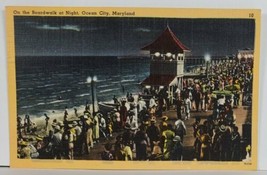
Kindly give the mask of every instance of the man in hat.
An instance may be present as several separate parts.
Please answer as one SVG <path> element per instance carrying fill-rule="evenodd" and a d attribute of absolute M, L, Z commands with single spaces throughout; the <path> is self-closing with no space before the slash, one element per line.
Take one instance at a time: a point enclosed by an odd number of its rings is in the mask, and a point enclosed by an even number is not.
<path fill-rule="evenodd" d="M 51 140 L 52 146 L 52 154 L 54 159 L 62 159 L 62 146 L 61 148 L 62 140 L 62 134 L 60 132 L 61 128 L 60 130 L 60 126 L 56 125 L 58 126 L 55 126 L 54 131 L 54 133 Z"/>
<path fill-rule="evenodd" d="M 230 160 L 231 146 L 231 136 L 230 131 L 228 127 L 222 124 L 219 128 L 220 134 L 220 150 L 219 148 L 220 154 L 220 160 L 222 161 L 226 161 Z"/>
<path fill-rule="evenodd" d="M 69 124 L 68 127 L 67 135 L 68 137 L 68 159 L 73 160 L 74 158 L 74 144 L 76 140 L 76 134 L 75 125 L 71 124 Z"/>
<path fill-rule="evenodd" d="M 153 150 L 154 146 L 154 142 L 158 141 L 160 137 L 160 133 L 159 128 L 155 125 L 156 123 L 156 119 L 157 118 L 153 117 L 150 122 L 150 126 L 148 126 L 147 131 L 146 131 L 150 141 L 150 145 L 151 151 Z"/>
<path fill-rule="evenodd" d="M 95 115 L 94 118 L 93 133 L 93 138 L 94 142 L 99 142 L 99 136 L 100 138 L 99 129 L 99 116 L 98 118 L 99 113 Z"/>
<path fill-rule="evenodd" d="M 174 145 L 171 151 L 170 158 L 170 160 L 182 160 L 183 150 L 183 145 L 182 145 L 180 136 L 176 135 L 173 140 L 173 143 Z"/>
<path fill-rule="evenodd" d="M 85 123 L 85 128 L 87 129 L 86 134 L 86 143 L 88 151 L 88 153 L 90 152 L 90 148 L 93 148 L 93 130 L 94 122 L 92 117 L 90 116 L 92 115 L 86 114 L 88 115 L 84 115 Z"/>
<path fill-rule="evenodd" d="M 165 160 L 169 160 L 170 158 L 170 153 L 172 148 L 173 142 L 174 136 L 175 138 L 175 134 L 172 130 L 172 126 L 171 124 L 168 124 L 167 128 L 166 126 L 166 130 L 164 130 L 162 134 L 164 146 L 163 144 L 163 152 L 164 158 Z"/>
<path fill-rule="evenodd" d="M 134 112 L 130 111 L 127 118 L 126 123 L 127 124 L 129 124 L 131 128 L 131 130 L 137 130 L 138 128 L 138 120 Z"/>

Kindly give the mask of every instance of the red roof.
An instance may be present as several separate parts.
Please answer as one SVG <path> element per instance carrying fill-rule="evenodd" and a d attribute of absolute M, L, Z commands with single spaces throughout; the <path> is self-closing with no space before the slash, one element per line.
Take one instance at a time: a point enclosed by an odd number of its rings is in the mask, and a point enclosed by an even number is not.
<path fill-rule="evenodd" d="M 159 86 L 167 86 L 177 77 L 174 75 L 151 75 L 145 79 L 141 84 L 144 85 Z"/>
<path fill-rule="evenodd" d="M 174 53 L 181 53 L 185 50 L 189 50 L 175 35 L 168 26 L 167 27 L 159 37 L 154 41 L 148 45 L 142 48 L 142 50 L 148 50 L 152 52 L 158 52 L 165 53 L 169 52 Z"/>

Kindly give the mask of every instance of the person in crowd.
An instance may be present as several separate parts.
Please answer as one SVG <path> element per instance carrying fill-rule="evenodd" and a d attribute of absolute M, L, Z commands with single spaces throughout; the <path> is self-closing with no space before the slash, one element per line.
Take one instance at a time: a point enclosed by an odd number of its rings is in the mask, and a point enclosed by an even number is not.
<path fill-rule="evenodd" d="M 88 112 L 86 116 L 87 116 L 86 124 L 87 126 L 86 125 L 87 131 L 86 136 L 87 144 L 87 148 L 89 149 L 93 148 L 94 144 L 93 143 L 93 128 L 95 124 L 95 122 L 93 116 L 89 113 Z"/>
<path fill-rule="evenodd" d="M 48 117 L 46 113 L 44 114 L 45 118 L 45 130 L 47 131 L 50 118 Z"/>
<path fill-rule="evenodd" d="M 241 137 L 239 132 L 238 131 L 238 127 L 236 126 L 233 127 L 233 132 L 231 134 L 231 161 L 240 161 L 241 159 Z"/>
<path fill-rule="evenodd" d="M 37 129 L 38 129 L 37 126 L 36 122 L 32 122 L 30 129 L 30 134 L 35 135 L 36 135 Z"/>
<path fill-rule="evenodd" d="M 114 159 L 117 160 L 124 160 L 124 153 L 122 149 L 123 145 L 122 135 L 120 133 L 116 138 L 116 140 L 114 146 Z"/>
<path fill-rule="evenodd" d="M 85 150 L 82 149 L 80 153 L 81 154 L 82 154 L 84 150 L 85 153 L 85 154 L 89 154 L 90 152 L 90 150 L 93 146 L 92 129 L 94 124 L 92 119 L 87 116 L 91 114 L 87 112 L 85 112 L 83 116 L 79 117 L 81 118 L 82 126 L 81 140 L 82 142 L 81 147 L 84 148 L 85 148 Z"/>
<path fill-rule="evenodd" d="M 127 98 L 127 100 L 129 103 L 133 103 L 134 102 L 134 98 L 131 92 Z"/>
<path fill-rule="evenodd" d="M 69 160 L 73 160 L 74 158 L 74 143 L 75 143 L 77 139 L 76 134 L 75 125 L 71 124 L 68 125 L 67 136 L 68 137 L 67 140 L 68 144 L 67 153 L 67 157 Z"/>
<path fill-rule="evenodd" d="M 119 103 L 118 99 L 117 98 L 115 94 L 113 97 L 113 100 L 114 104 L 118 105 Z"/>
<path fill-rule="evenodd" d="M 133 111 L 130 111 L 128 114 L 127 121 L 126 119 L 126 124 L 130 125 L 131 129 L 132 130 L 136 131 L 138 128 L 138 119 Z"/>
<path fill-rule="evenodd" d="M 184 123 L 181 118 L 179 118 L 175 121 L 174 126 L 174 130 L 176 135 L 180 137 L 181 142 L 183 142 L 184 136 L 185 134 L 186 136 L 186 127 Z"/>
<path fill-rule="evenodd" d="M 127 117 L 127 113 L 126 100 L 122 100 L 121 102 L 120 111 L 121 125 L 122 129 L 125 125 L 125 124 Z"/>
<path fill-rule="evenodd" d="M 29 142 L 28 144 L 27 142 L 22 140 L 22 141 L 19 142 L 18 145 L 20 147 L 18 153 L 19 151 L 18 155 L 20 159 L 31 159 L 31 150 L 29 146 Z"/>
<path fill-rule="evenodd" d="M 190 118 L 190 113 L 192 105 L 192 103 L 190 99 L 189 100 L 189 96 L 187 96 L 185 100 L 185 114 L 186 112 L 185 120 L 191 119 Z"/>
<path fill-rule="evenodd" d="M 109 113 L 106 121 L 106 129 L 107 137 L 112 137 L 113 135 L 113 125 L 114 125 L 112 120 L 110 116 L 110 115 Z"/>
<path fill-rule="evenodd" d="M 151 153 L 150 160 L 162 160 L 163 156 L 161 147 L 160 146 L 160 141 L 159 139 L 155 141 L 153 141 L 153 146 L 154 144 L 152 152 Z"/>
<path fill-rule="evenodd" d="M 109 161 L 114 159 L 112 152 L 111 154 L 112 144 L 110 143 L 106 143 L 104 147 L 104 150 L 101 154 L 101 159 L 104 160 L 109 160 Z"/>
<path fill-rule="evenodd" d="M 203 131 L 201 135 L 200 136 L 201 147 L 200 154 L 200 160 L 205 161 L 207 161 L 211 159 L 211 138 L 207 132 L 207 129 L 205 125 L 203 128 Z"/>
<path fill-rule="evenodd" d="M 146 133 L 145 128 L 143 125 L 139 128 L 141 129 L 137 131 L 135 135 L 134 140 L 136 147 L 136 159 L 139 160 L 146 160 L 147 158 L 147 146 L 149 146 L 149 139 Z"/>
<path fill-rule="evenodd" d="M 99 131 L 99 119 L 98 114 L 96 114 L 93 119 L 94 124 L 93 127 L 93 138 L 94 142 L 98 143 L 99 141 L 100 134 Z"/>
<path fill-rule="evenodd" d="M 173 144 L 173 140 L 175 136 L 175 132 L 174 134 L 172 126 L 171 124 L 168 124 L 166 128 L 163 128 L 164 131 L 162 132 L 163 142 L 164 143 L 163 148 L 163 152 L 164 160 L 169 160 L 170 158 L 170 154 Z"/>
<path fill-rule="evenodd" d="M 178 96 L 176 102 L 176 106 L 177 118 L 182 118 L 182 108 L 183 102 L 180 96 Z"/>
<path fill-rule="evenodd" d="M 103 115 L 104 114 L 99 113 L 97 114 L 99 122 L 99 127 L 100 137 L 108 138 L 107 137 L 107 128 L 106 121 Z"/>
<path fill-rule="evenodd" d="M 180 160 L 180 162 L 183 158 L 183 145 L 182 145 L 180 136 L 176 135 L 173 139 L 173 147 L 170 154 L 170 160 Z"/>
<path fill-rule="evenodd" d="M 200 91 L 201 90 L 195 90 L 194 95 L 195 105 L 197 113 L 199 111 L 199 107 L 201 103 L 202 95 Z"/>
<path fill-rule="evenodd" d="M 75 117 L 78 117 L 78 112 L 77 108 L 74 108 L 74 113 Z"/>
<path fill-rule="evenodd" d="M 23 129 L 22 118 L 18 116 L 17 116 L 17 131 L 18 139 L 22 139 L 22 127 Z"/>
<path fill-rule="evenodd" d="M 160 138 L 160 133 L 159 129 L 156 125 L 156 119 L 154 116 L 150 121 L 150 127 L 149 125 L 146 131 L 150 141 L 150 145 L 151 151 L 153 150 L 154 146 L 154 142 L 158 141 Z"/>
<path fill-rule="evenodd" d="M 201 118 L 199 117 L 195 117 L 195 121 L 192 126 L 193 128 L 193 134 L 196 139 L 197 134 L 200 124 Z"/>
<path fill-rule="evenodd" d="M 163 131 L 163 126 L 167 126 L 168 125 L 167 120 L 168 122 L 168 116 L 162 116 L 161 119 L 162 120 L 159 125 L 160 132 L 162 133 Z"/>
<path fill-rule="evenodd" d="M 25 115 L 24 122 L 24 129 L 25 135 L 28 133 L 30 133 L 30 128 L 32 123 L 29 115 Z"/>
<path fill-rule="evenodd" d="M 122 140 L 124 145 L 130 146 L 131 149 L 135 151 L 135 146 L 134 142 L 135 130 L 132 130 L 130 124 L 127 124 L 126 122 L 125 129 L 125 130 L 122 135 Z"/>
<path fill-rule="evenodd" d="M 82 156 L 78 153 L 81 153 L 82 147 L 81 149 L 82 142 L 81 138 L 82 138 L 81 136 L 82 132 L 81 123 L 80 125 L 81 122 L 78 123 L 77 121 L 73 121 L 72 125 L 73 125 L 76 138 L 76 140 L 74 142 L 74 153 L 78 155 L 78 156 Z"/>
<path fill-rule="evenodd" d="M 220 134 L 221 132 L 220 137 L 220 141 L 219 139 L 220 146 L 219 150 L 220 154 L 219 160 L 222 161 L 228 161 L 230 160 L 231 144 L 231 135 L 229 127 L 228 127 L 223 124 L 219 127 Z"/>
<path fill-rule="evenodd" d="M 133 153 L 129 145 L 122 144 L 122 150 L 124 158 L 123 160 L 128 161 L 132 161 L 133 159 Z"/>
<path fill-rule="evenodd" d="M 205 91 L 203 99 L 204 99 L 204 111 L 207 112 L 209 108 L 209 103 L 210 99 L 208 91 Z"/>
<path fill-rule="evenodd" d="M 51 140 L 52 148 L 52 154 L 54 159 L 62 159 L 62 134 L 60 132 L 60 128 L 57 124 L 57 126 L 55 126 L 54 131 L 54 133 Z"/>

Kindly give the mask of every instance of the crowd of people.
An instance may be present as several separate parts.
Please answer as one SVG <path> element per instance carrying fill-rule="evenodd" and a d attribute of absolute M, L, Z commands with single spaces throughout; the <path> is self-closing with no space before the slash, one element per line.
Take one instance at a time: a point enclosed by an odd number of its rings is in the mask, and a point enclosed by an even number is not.
<path fill-rule="evenodd" d="M 106 113 L 99 112 L 91 113 L 87 103 L 82 115 L 79 116 L 76 108 L 74 118 L 69 117 L 69 111 L 65 109 L 63 120 L 54 119 L 51 124 L 49 118 L 45 113 L 45 130 L 49 130 L 47 135 L 41 136 L 28 115 L 24 117 L 24 122 L 18 116 L 18 157 L 23 158 L 69 159 L 73 159 L 81 156 L 90 154 L 95 145 L 99 142 L 104 143 L 104 149 L 100 156 L 101 160 L 183 160 L 184 154 L 184 141 L 189 127 L 193 127 L 194 146 L 194 154 L 191 158 L 195 160 L 216 161 L 239 161 L 244 158 L 243 153 L 247 151 L 243 149 L 238 127 L 235 122 L 235 117 L 234 108 L 240 106 L 241 94 L 243 98 L 252 92 L 252 72 L 253 66 L 251 62 L 224 62 L 210 66 L 210 77 L 194 80 L 184 80 L 182 90 L 177 87 L 174 90 L 174 97 L 170 98 L 166 88 L 145 90 L 144 94 L 135 97 L 128 93 L 126 97 L 118 100 L 115 95 L 113 99 L 116 107 L 113 110 Z M 192 126 L 185 125 L 186 120 L 192 119 L 191 112 L 203 112 L 212 111 L 211 115 L 204 119 L 200 117 L 195 117 L 195 121 Z M 164 112 L 172 110 L 174 106 L 177 113 L 175 121 L 169 119 Z M 27 138 L 26 135 L 32 135 L 35 137 Z M 228 90 L 232 93 L 223 93 Z M 250 145 L 248 140 L 245 146 Z M 111 140 L 115 137 L 115 141 Z"/>

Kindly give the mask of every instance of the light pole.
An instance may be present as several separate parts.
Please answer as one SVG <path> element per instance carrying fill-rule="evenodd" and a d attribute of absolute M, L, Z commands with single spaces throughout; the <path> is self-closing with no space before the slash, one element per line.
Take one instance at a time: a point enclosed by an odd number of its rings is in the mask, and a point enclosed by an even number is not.
<path fill-rule="evenodd" d="M 211 58 L 209 54 L 206 54 L 204 57 L 206 64 L 206 78 L 208 78 L 208 63 L 210 62 Z"/>
<path fill-rule="evenodd" d="M 95 115 L 95 96 L 94 89 L 94 85 L 97 80 L 97 77 L 95 76 L 91 77 L 90 75 L 87 79 L 87 83 L 90 83 L 91 85 L 91 92 L 92 102 L 93 116 Z"/>

